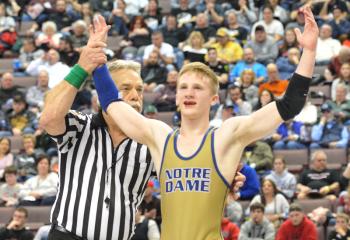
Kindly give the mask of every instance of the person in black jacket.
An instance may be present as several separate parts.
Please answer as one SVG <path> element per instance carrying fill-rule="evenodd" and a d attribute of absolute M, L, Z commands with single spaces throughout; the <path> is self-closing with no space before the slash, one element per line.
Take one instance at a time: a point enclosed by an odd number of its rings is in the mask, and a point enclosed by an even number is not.
<path fill-rule="evenodd" d="M 1 228 L 0 229 L 0 239 L 3 240 L 31 240 L 35 237 L 34 236 L 32 232 L 26 229 L 25 225 L 28 217 L 28 212 L 25 208 L 19 207 L 14 212 L 12 218 L 9 223 L 5 227 Z"/>

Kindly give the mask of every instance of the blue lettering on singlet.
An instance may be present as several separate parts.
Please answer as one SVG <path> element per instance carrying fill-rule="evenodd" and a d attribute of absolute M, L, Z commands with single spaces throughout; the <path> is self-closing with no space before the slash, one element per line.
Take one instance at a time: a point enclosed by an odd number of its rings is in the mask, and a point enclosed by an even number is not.
<path fill-rule="evenodd" d="M 206 193 L 210 192 L 210 181 L 211 169 L 207 168 L 176 168 L 172 169 L 165 169 L 165 185 L 166 193 L 179 192 L 202 192 Z"/>

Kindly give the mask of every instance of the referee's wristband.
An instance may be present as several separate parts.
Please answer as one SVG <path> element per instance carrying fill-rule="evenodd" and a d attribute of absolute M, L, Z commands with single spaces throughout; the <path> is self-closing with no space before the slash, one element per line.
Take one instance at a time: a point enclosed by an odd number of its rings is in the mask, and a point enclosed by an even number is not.
<path fill-rule="evenodd" d="M 85 80 L 88 75 L 88 74 L 82 67 L 77 64 L 75 64 L 73 68 L 72 68 L 70 72 L 65 78 L 66 81 L 73 86 L 78 89 L 80 89 L 81 86 Z"/>

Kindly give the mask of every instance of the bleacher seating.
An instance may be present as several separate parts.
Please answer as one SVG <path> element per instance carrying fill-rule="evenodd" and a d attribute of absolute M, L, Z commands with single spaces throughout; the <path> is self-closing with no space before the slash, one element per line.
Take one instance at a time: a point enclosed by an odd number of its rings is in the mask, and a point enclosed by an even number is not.
<path fill-rule="evenodd" d="M 36 77 L 33 77 L 27 76 L 25 77 L 15 77 L 13 80 L 13 84 L 21 87 L 28 88 L 32 86 L 35 86 L 36 84 Z"/>

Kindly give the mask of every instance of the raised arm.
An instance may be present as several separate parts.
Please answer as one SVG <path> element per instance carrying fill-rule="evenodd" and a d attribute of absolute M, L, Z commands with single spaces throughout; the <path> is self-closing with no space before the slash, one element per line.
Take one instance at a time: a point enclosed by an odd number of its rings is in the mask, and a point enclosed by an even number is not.
<path fill-rule="evenodd" d="M 90 36 L 88 44 L 83 50 L 80 55 L 79 60 L 77 65 L 73 67 L 69 74 L 65 78 L 64 80 L 51 90 L 49 92 L 45 98 L 45 104 L 40 120 L 40 125 L 51 135 L 59 135 L 64 133 L 66 129 L 65 121 L 64 119 L 69 110 L 80 87 L 83 83 L 88 74 L 89 74 L 99 65 L 106 63 L 106 57 L 102 49 L 107 45 L 104 42 L 104 36 L 108 30 L 108 27 L 97 25 L 101 28 L 95 28 L 95 31 L 90 25 Z"/>
<path fill-rule="evenodd" d="M 231 141 L 227 141 L 230 145 L 234 139 L 240 141 L 244 146 L 255 140 L 263 137 L 269 134 L 275 129 L 284 121 L 292 118 L 300 112 L 304 105 L 314 69 L 315 57 L 318 33 L 318 28 L 311 11 L 310 7 L 306 7 L 301 10 L 305 17 L 305 23 L 304 32 L 302 33 L 297 28 L 295 31 L 299 43 L 303 48 L 303 53 L 301 57 L 300 62 L 291 80 L 284 96 L 281 100 L 271 103 L 259 110 L 249 116 L 232 118 L 223 123 L 221 131 L 228 139 L 230 134 Z M 226 131 L 230 128 L 234 130 L 234 134 Z"/>

